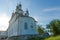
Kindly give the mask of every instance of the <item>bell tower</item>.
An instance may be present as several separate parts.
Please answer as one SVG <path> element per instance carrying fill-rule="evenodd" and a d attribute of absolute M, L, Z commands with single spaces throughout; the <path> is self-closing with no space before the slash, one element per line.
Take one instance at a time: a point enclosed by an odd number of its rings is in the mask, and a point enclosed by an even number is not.
<path fill-rule="evenodd" d="M 18 5 L 17 3 L 16 9 L 16 13 L 23 15 L 23 12 L 21 3 L 19 3 Z"/>
<path fill-rule="evenodd" d="M 25 16 L 29 16 L 29 12 L 27 8 L 26 11 Z"/>

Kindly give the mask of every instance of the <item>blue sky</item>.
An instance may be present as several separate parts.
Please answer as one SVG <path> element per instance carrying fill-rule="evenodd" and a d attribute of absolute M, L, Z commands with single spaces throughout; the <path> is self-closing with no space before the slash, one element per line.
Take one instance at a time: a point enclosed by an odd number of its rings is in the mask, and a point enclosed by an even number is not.
<path fill-rule="evenodd" d="M 17 3 L 21 2 L 23 9 L 25 11 L 27 7 L 29 11 L 30 14 L 30 16 L 34 17 L 37 20 L 38 24 L 42 25 L 44 28 L 46 24 L 48 24 L 50 21 L 54 19 L 60 19 L 60 0 L 0 0 L 0 15 L 1 17 L 0 17 L 0 21 L 1 21 L 1 18 L 3 20 L 3 23 L 2 22 L 0 22 L 0 30 L 6 30 L 8 28 L 8 22 L 14 9 L 15 10 Z M 3 20 L 4 18 L 5 17 L 6 20 Z M 7 21 L 7 23 L 5 23 Z M 3 18 L 3 19 L 2 18 Z M 1 23 L 2 23 L 2 24 Z M 4 23 L 5 23 L 5 24 Z"/>

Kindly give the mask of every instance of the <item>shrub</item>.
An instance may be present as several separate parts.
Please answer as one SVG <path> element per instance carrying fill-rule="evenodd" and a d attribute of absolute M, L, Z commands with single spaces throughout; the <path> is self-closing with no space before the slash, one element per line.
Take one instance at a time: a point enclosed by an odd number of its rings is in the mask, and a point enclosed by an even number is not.
<path fill-rule="evenodd" d="M 31 37 L 33 38 L 28 38 L 28 40 L 44 40 L 44 38 L 36 37 Z"/>

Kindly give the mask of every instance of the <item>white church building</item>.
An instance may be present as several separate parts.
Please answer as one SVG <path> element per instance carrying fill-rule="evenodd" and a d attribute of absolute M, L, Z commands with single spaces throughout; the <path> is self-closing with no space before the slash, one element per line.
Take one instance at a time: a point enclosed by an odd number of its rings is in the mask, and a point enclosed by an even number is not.
<path fill-rule="evenodd" d="M 38 33 L 36 29 L 37 24 L 36 26 L 36 20 L 32 17 L 29 16 L 29 12 L 28 9 L 25 11 L 22 10 L 22 5 L 20 4 L 19 3 L 16 7 L 16 9 L 14 13 L 13 11 L 11 18 L 9 22 L 9 26 L 7 30 L 5 31 L 0 31 L 0 40 L 27 40 L 29 38 L 39 36 L 39 37 L 43 37 L 46 36 L 44 37 L 49 36 L 47 35 L 49 34 L 45 33 L 41 35 L 38 35 Z"/>
<path fill-rule="evenodd" d="M 19 3 L 16 7 L 15 13 L 14 11 L 12 14 L 12 16 L 9 22 L 9 26 L 7 30 L 8 36 L 8 40 L 17 40 L 15 39 L 20 40 L 25 40 L 29 37 L 33 37 L 37 35 L 36 24 L 36 20 L 32 17 L 29 16 L 29 12 L 28 9 L 25 11 L 22 10 L 22 5 L 20 4 Z"/>

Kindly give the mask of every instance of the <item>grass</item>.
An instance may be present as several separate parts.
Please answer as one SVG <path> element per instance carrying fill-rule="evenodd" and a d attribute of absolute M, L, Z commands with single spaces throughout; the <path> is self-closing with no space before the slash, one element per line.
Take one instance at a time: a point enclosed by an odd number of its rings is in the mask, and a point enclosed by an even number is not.
<path fill-rule="evenodd" d="M 54 36 L 44 39 L 47 40 L 60 40 L 60 35 L 58 36 Z"/>

